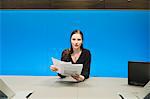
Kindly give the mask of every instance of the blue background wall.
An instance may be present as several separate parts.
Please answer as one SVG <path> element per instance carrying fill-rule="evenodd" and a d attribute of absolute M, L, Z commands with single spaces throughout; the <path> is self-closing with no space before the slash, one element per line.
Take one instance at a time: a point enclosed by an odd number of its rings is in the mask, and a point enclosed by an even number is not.
<path fill-rule="evenodd" d="M 70 47 L 69 37 L 71 32 L 75 29 L 80 29 L 84 34 L 84 47 L 90 49 L 92 55 L 91 72 L 91 76 L 123 77 L 127 77 L 127 66 L 129 60 L 136 61 L 150 61 L 149 52 L 149 28 L 149 24 L 148 20 L 150 11 L 142 10 L 80 10 L 32 10 L 4 10 L 0 11 L 1 19 L 1 34 L 0 32 L 1 40 L 1 52 L 0 71 L 1 75 L 57 75 L 50 71 L 49 67 L 51 64 L 51 57 L 60 58 L 62 50 Z"/>

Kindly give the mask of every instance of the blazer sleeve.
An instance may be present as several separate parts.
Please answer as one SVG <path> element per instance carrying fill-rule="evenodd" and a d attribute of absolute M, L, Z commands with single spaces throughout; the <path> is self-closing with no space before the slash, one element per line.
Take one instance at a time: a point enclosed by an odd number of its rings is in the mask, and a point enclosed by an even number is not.
<path fill-rule="evenodd" d="M 91 59 L 91 54 L 89 50 L 85 55 L 85 60 L 83 64 L 83 68 L 81 74 L 82 75 L 86 78 L 85 79 L 89 78 L 90 73 L 90 69 Z"/>

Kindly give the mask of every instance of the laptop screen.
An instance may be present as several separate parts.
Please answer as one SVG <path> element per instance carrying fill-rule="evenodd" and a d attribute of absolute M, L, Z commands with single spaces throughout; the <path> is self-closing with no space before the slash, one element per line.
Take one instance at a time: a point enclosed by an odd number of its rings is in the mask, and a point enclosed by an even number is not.
<path fill-rule="evenodd" d="M 128 84 L 133 85 L 144 86 L 150 79 L 150 62 L 133 62 L 129 61 L 128 64 Z"/>

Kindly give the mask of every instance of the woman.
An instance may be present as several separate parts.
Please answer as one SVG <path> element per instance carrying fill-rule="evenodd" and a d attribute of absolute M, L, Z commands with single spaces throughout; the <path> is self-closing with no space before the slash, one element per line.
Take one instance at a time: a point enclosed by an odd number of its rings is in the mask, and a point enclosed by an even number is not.
<path fill-rule="evenodd" d="M 71 48 L 67 49 L 62 52 L 61 60 L 67 62 L 72 62 L 72 64 L 83 64 L 83 66 L 81 74 L 79 75 L 75 74 L 77 75 L 72 75 L 72 77 L 78 81 L 84 81 L 84 80 L 89 78 L 90 70 L 91 56 L 90 51 L 84 48 L 83 47 L 83 33 L 79 30 L 74 30 L 71 34 L 70 38 L 71 44 Z M 55 72 L 58 70 L 56 67 L 52 66 L 51 65 L 50 69 Z M 57 75 L 60 76 L 62 78 L 66 77 L 60 74 Z"/>

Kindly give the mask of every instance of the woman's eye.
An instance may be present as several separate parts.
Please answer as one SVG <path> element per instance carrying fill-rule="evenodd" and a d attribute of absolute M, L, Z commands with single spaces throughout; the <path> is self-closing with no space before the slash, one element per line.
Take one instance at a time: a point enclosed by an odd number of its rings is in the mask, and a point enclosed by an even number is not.
<path fill-rule="evenodd" d="M 78 39 L 78 41 L 81 41 L 81 39 Z"/>
<path fill-rule="evenodd" d="M 74 40 L 76 39 L 71 39 Z"/>

